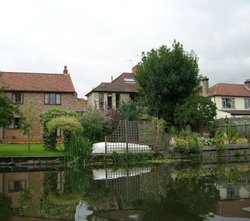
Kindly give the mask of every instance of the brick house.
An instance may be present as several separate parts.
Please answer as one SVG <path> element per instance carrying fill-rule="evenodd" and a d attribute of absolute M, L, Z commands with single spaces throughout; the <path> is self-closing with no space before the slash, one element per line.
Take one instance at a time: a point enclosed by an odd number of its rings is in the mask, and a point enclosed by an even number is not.
<path fill-rule="evenodd" d="M 65 66 L 62 74 L 42 73 L 7 72 L 1 72 L 1 86 L 3 86 L 5 94 L 11 98 L 14 103 L 18 104 L 20 111 L 22 112 L 32 105 L 32 111 L 34 111 L 34 118 L 35 126 L 33 132 L 33 141 L 40 141 L 41 139 L 42 130 L 39 117 L 40 113 L 45 112 L 50 109 L 54 108 L 58 108 L 68 110 L 75 110 L 79 112 L 82 112 L 86 105 L 86 101 L 78 98 L 73 84 L 71 78 L 69 74 L 66 66 Z M 21 119 L 19 116 L 15 116 L 12 124 L 4 128 L 0 128 L 0 140 L 9 141 L 23 141 L 27 139 L 21 132 L 19 127 L 19 123 Z"/>
<path fill-rule="evenodd" d="M 115 79 L 110 82 L 106 82 L 106 83 L 103 82 L 100 84 L 95 88 L 93 90 L 86 94 L 87 98 L 87 104 L 88 108 L 93 109 L 116 109 L 119 105 L 121 102 L 125 102 L 129 100 L 133 100 L 137 97 L 137 92 L 134 68 L 132 73 L 123 73 Z"/>
<path fill-rule="evenodd" d="M 209 80 L 207 77 L 203 77 L 202 80 L 202 92 L 203 96 L 207 96 L 211 98 L 212 101 L 216 104 L 217 110 L 217 117 L 215 118 L 236 117 L 250 117 L 250 79 L 246 80 L 243 84 L 236 84 L 218 83 L 211 87 L 209 87 Z"/>

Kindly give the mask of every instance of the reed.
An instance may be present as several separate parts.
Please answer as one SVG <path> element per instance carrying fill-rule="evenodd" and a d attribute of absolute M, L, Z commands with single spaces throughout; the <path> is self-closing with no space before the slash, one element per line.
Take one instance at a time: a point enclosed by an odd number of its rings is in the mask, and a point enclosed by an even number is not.
<path fill-rule="evenodd" d="M 77 133 L 73 133 L 69 139 L 69 141 L 66 148 L 65 149 L 65 158 L 68 165 L 69 166 L 73 164 L 74 165 L 82 165 L 85 167 L 87 162 L 90 157 L 92 150 L 92 145 L 90 141 L 86 138 Z"/>

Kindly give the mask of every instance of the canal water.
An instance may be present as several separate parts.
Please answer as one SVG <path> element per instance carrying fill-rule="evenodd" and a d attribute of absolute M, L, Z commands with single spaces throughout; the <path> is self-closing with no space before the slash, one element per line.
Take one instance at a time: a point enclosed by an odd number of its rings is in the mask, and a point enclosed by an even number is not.
<path fill-rule="evenodd" d="M 87 169 L 73 168 L 49 168 L 45 169 L 29 168 L 2 168 L 0 175 L 0 221 L 58 221 L 62 220 L 89 221 L 116 221 L 120 220 L 133 221 L 206 221 L 250 221 L 250 169 L 249 164 L 233 163 L 235 164 L 211 164 L 191 166 L 187 165 L 127 166 L 120 168 L 91 168 Z"/>

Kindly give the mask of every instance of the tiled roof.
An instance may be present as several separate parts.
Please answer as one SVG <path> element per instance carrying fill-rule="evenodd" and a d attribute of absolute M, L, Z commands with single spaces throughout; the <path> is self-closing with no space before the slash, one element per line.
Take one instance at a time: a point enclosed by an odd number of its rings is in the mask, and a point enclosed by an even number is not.
<path fill-rule="evenodd" d="M 247 88 L 246 85 L 242 84 L 231 84 L 219 83 L 209 88 L 209 91 L 208 96 L 212 97 L 213 96 L 226 96 L 243 97 L 250 97 L 250 89 Z"/>
<path fill-rule="evenodd" d="M 110 92 L 129 93 L 137 93 L 137 90 L 135 80 L 135 74 L 133 73 L 123 73 L 110 83 L 106 83 L 104 82 L 99 85 L 87 94 L 86 96 L 93 92 Z"/>
<path fill-rule="evenodd" d="M 14 72 L 1 72 L 0 75 L 0 87 L 1 85 L 5 87 L 5 91 L 18 91 L 41 92 L 59 92 L 74 93 L 75 91 L 71 78 L 69 74 L 60 74 L 38 73 L 34 73 Z"/>

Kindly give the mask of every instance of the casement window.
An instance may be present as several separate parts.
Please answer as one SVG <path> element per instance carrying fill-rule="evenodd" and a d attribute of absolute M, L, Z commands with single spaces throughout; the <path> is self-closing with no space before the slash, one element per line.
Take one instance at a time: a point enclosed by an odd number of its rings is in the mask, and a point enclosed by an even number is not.
<path fill-rule="evenodd" d="M 250 109 L 250 98 L 244 98 L 245 108 L 246 109 Z"/>
<path fill-rule="evenodd" d="M 11 125 L 10 124 L 8 128 L 13 129 L 19 129 L 20 127 L 21 122 L 23 118 L 17 117 L 15 117 L 12 122 Z"/>
<path fill-rule="evenodd" d="M 120 104 L 120 94 L 118 92 L 116 95 L 116 108 L 118 108 Z"/>
<path fill-rule="evenodd" d="M 18 104 L 23 104 L 23 99 L 24 101 L 23 97 L 24 97 L 23 93 L 18 92 L 14 92 L 13 94 L 12 92 L 12 102 Z"/>
<path fill-rule="evenodd" d="M 108 102 L 108 108 L 111 109 L 112 109 L 112 94 L 108 94 L 107 100 Z"/>
<path fill-rule="evenodd" d="M 19 192 L 24 190 L 25 188 L 26 190 L 26 181 L 9 181 L 8 184 L 8 191 L 11 192 Z"/>
<path fill-rule="evenodd" d="M 103 109 L 104 107 L 104 93 L 99 93 L 99 105 L 100 109 Z"/>
<path fill-rule="evenodd" d="M 234 109 L 235 107 L 235 98 L 223 97 L 222 100 L 222 108 L 229 109 Z"/>
<path fill-rule="evenodd" d="M 60 105 L 61 103 L 61 94 L 59 93 L 45 93 L 44 99 L 44 103 L 47 105 Z"/>

